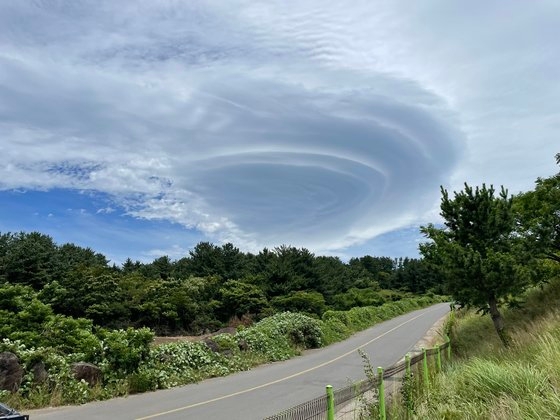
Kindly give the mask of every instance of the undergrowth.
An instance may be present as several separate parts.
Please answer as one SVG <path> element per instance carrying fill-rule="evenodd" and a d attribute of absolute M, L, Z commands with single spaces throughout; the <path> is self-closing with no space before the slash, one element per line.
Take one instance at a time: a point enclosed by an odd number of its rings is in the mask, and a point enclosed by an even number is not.
<path fill-rule="evenodd" d="M 153 390 L 169 388 L 248 369 L 259 364 L 291 358 L 306 349 L 320 347 L 346 338 L 381 321 L 442 301 L 441 297 L 416 297 L 388 303 L 378 307 L 355 308 L 348 311 L 327 311 L 321 320 L 299 313 L 284 312 L 266 318 L 250 327 L 240 328 L 236 334 L 223 334 L 212 337 L 214 349 L 203 342 L 190 342 L 186 341 L 153 346 L 149 344 L 154 335 L 147 329 L 106 331 L 102 337 L 101 348 L 89 357 L 83 353 L 63 354 L 52 348 L 30 348 L 18 341 L 0 340 L 0 351 L 10 351 L 16 354 L 23 365 L 25 373 L 20 389 L 14 393 L 0 391 L 0 401 L 16 409 L 24 409 L 82 403 Z M 71 375 L 71 363 L 80 361 L 93 362 L 102 369 L 104 383 L 91 387 L 83 381 L 78 381 Z M 48 370 L 48 378 L 40 385 L 34 381 L 32 369 L 36 362 L 43 362 Z"/>
<path fill-rule="evenodd" d="M 554 419 L 560 418 L 560 277 L 541 288 L 537 288 L 527 293 L 524 305 L 520 308 L 504 310 L 504 319 L 510 330 L 512 340 L 510 348 L 503 348 L 488 316 L 482 317 L 472 311 L 459 311 L 457 321 L 452 329 L 453 361 L 446 366 L 443 373 L 433 377 L 429 387 L 418 386 L 414 390 L 412 399 L 395 398 L 395 404 L 389 411 L 388 418 L 440 419 L 521 420 Z M 410 395 L 410 386 L 406 390 Z"/>

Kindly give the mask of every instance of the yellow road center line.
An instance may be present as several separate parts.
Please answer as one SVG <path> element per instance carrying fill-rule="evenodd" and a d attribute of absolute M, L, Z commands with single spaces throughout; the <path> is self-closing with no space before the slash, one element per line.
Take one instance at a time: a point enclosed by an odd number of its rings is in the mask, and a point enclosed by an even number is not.
<path fill-rule="evenodd" d="M 272 381 L 250 388 L 204 401 L 166 411 L 135 419 L 136 420 L 146 420 L 186 410 L 236 396 L 264 388 L 302 375 L 328 365 L 345 357 L 374 342 L 388 334 L 417 319 L 436 309 L 432 309 L 416 316 L 398 325 L 363 344 L 349 351 L 330 360 L 310 368 L 288 376 Z"/>

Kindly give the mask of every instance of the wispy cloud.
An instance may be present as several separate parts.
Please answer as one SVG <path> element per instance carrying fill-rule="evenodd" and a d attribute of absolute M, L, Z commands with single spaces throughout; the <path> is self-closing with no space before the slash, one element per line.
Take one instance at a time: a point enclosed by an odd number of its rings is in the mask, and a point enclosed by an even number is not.
<path fill-rule="evenodd" d="M 552 63 L 560 63 L 554 40 L 558 34 L 558 7 L 549 1 L 536 4 L 515 1 L 505 11 L 495 2 L 474 2 L 468 8 L 442 1 L 424 5 L 388 1 L 327 4 L 317 1 L 287 2 L 196 2 L 150 1 L 119 4 L 107 1 L 64 3 L 46 1 L 9 3 L 0 18 L 0 137 L 10 141 L 0 143 L 0 189 L 45 189 L 62 188 L 102 192 L 112 201 L 96 211 L 101 214 L 120 208 L 129 216 L 150 220 L 166 220 L 202 233 L 212 240 L 230 240 L 249 250 L 287 242 L 326 253 L 357 245 L 384 233 L 419 223 L 432 213 L 442 184 L 460 185 L 463 180 L 516 181 L 514 188 L 526 188 L 539 173 L 535 168 L 520 170 L 520 161 L 553 155 L 552 129 L 558 126 L 558 90 Z"/>

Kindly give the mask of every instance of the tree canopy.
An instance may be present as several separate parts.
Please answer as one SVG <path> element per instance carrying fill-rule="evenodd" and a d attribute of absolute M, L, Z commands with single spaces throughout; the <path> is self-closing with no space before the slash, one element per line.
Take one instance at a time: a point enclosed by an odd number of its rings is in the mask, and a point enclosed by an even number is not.
<path fill-rule="evenodd" d="M 491 315 L 496 330 L 503 342 L 507 345 L 507 338 L 502 317 L 498 307 L 502 303 L 520 294 L 531 282 L 531 271 L 527 264 L 530 255 L 525 254 L 521 239 L 516 234 L 512 208 L 513 200 L 504 188 L 496 196 L 494 187 L 484 185 L 474 188 L 466 184 L 463 191 L 454 192 L 453 199 L 442 186 L 441 213 L 445 227 L 439 228 L 431 224 L 420 229 L 430 241 L 421 245 L 420 250 L 424 257 L 442 270 L 446 289 L 460 303 L 477 306 Z"/>
<path fill-rule="evenodd" d="M 160 335 L 181 334 L 196 334 L 219 328 L 236 318 L 257 320 L 276 311 L 301 311 L 317 316 L 330 309 L 347 309 L 354 306 L 380 305 L 388 300 L 437 288 L 429 271 L 421 261 L 407 258 L 396 260 L 386 257 L 366 256 L 345 262 L 336 257 L 316 256 L 307 249 L 284 245 L 270 250 L 265 248 L 257 254 L 243 253 L 230 242 L 219 246 L 206 242 L 199 243 L 185 256 L 175 261 L 164 255 L 147 264 L 128 258 L 120 267 L 110 266 L 107 257 L 88 248 L 69 243 L 58 246 L 50 236 L 38 232 L 0 233 L 0 284 L 19 285 L 34 289 L 40 301 L 56 314 L 68 317 L 89 319 L 94 325 L 112 328 L 149 327 Z M 381 289 L 394 289 L 390 292 L 381 293 Z"/>
<path fill-rule="evenodd" d="M 514 198 L 514 210 L 519 233 L 526 239 L 528 244 L 535 254 L 553 261 L 560 263 L 560 172 L 555 175 L 547 178 L 538 178 L 534 190 L 522 193 L 518 195 Z M 556 154 L 556 160 L 560 165 L 560 154 Z"/>

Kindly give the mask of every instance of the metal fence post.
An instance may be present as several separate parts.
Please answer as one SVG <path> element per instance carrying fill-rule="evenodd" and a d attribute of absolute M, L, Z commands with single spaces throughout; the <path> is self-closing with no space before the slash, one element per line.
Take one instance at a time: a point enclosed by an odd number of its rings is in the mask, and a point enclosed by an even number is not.
<path fill-rule="evenodd" d="M 385 401 L 385 394 L 383 378 L 383 369 L 382 367 L 378 367 L 378 389 L 379 397 L 378 395 L 379 403 L 379 419 L 382 420 L 386 420 Z"/>
<path fill-rule="evenodd" d="M 448 345 L 447 349 L 447 353 L 448 361 L 452 360 L 451 359 L 451 341 L 449 336 L 447 334 L 446 338 Z"/>
<path fill-rule="evenodd" d="M 429 386 L 429 375 L 428 366 L 426 349 L 424 348 L 422 348 L 423 356 L 423 372 L 425 387 L 428 388 Z"/>
<path fill-rule="evenodd" d="M 408 352 L 405 356 L 406 370 L 406 378 L 409 379 L 411 375 L 411 360 L 410 355 Z"/>
<path fill-rule="evenodd" d="M 405 392 L 404 397 L 407 408 L 407 418 L 412 418 L 412 413 L 413 415 L 411 403 L 412 395 L 412 388 L 411 365 L 411 358 L 409 352 L 405 356 L 405 364 L 406 368 L 405 373 L 405 381 L 403 385 Z"/>
<path fill-rule="evenodd" d="M 334 420 L 334 395 L 333 390 L 331 385 L 327 385 L 326 387 L 327 399 L 327 420 Z"/>
<path fill-rule="evenodd" d="M 437 346 L 437 371 L 440 372 L 442 371 L 442 367 L 441 352 L 441 348 L 439 344 Z"/>

